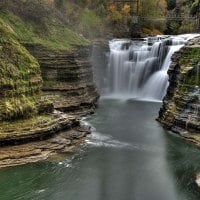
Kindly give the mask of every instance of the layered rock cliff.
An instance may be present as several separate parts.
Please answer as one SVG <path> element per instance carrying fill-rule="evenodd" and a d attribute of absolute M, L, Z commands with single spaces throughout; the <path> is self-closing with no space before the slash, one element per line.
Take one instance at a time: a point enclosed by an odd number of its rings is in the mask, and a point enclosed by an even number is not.
<path fill-rule="evenodd" d="M 93 80 L 93 74 L 90 59 L 91 47 L 89 41 L 82 36 L 76 33 L 71 30 L 57 18 L 51 15 L 42 22 L 46 29 L 46 34 L 44 37 L 44 30 L 36 23 L 29 20 L 24 20 L 23 17 L 17 16 L 12 13 L 5 11 L 0 14 L 0 49 L 1 53 L 0 58 L 0 116 L 0 168 L 10 166 L 34 162 L 45 159 L 51 155 L 58 152 L 68 152 L 90 132 L 89 128 L 80 124 L 80 117 L 92 113 L 95 107 L 98 96 Z"/>
<path fill-rule="evenodd" d="M 168 72 L 169 76 L 169 85 L 166 96 L 163 101 L 163 105 L 159 112 L 159 116 L 158 120 L 167 128 L 188 138 L 199 143 L 199 138 L 198 134 L 200 133 L 200 36 L 189 41 L 180 51 L 175 53 L 172 58 L 172 64 L 171 64 Z"/>
<path fill-rule="evenodd" d="M 92 67 L 89 60 L 91 49 L 89 46 L 83 46 L 78 48 L 73 51 L 59 51 L 51 50 L 40 45 L 31 44 L 25 44 L 26 48 L 35 56 L 35 60 L 39 71 L 38 76 L 40 81 L 38 85 L 38 94 L 34 97 L 37 111 L 33 116 L 28 116 L 24 119 L 19 120 L 19 116 L 16 115 L 16 120 L 11 122 L 7 121 L 0 122 L 0 146 L 9 146 L 0 149 L 1 154 L 0 159 L 0 168 L 9 166 L 25 164 L 31 162 L 35 162 L 46 159 L 50 156 L 56 153 L 68 153 L 74 151 L 75 148 L 90 131 L 88 127 L 82 126 L 79 121 L 80 117 L 94 112 L 97 100 L 99 96 L 93 81 L 93 74 Z M 20 102 L 18 105 L 22 107 L 27 105 Z M 17 144 L 21 144 L 19 146 L 12 146 Z M 24 49 L 28 54 L 28 51 Z"/>
<path fill-rule="evenodd" d="M 46 48 L 39 45 L 34 45 L 26 44 L 26 46 L 30 51 L 38 60 L 40 64 L 42 73 L 43 83 L 43 98 L 50 100 L 53 102 L 55 109 L 69 114 L 81 116 L 92 113 L 96 105 L 96 102 L 98 98 L 98 94 L 95 86 L 93 80 L 93 73 L 92 66 L 90 62 L 91 46 L 82 46 L 76 47 L 72 52 L 62 50 L 60 51 L 50 50 Z"/>

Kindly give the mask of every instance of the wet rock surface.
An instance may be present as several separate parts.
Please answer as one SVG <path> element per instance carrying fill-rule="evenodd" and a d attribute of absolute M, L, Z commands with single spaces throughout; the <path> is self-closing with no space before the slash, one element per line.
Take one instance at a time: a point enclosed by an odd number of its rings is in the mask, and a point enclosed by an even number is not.
<path fill-rule="evenodd" d="M 42 140 L 47 139 L 52 136 L 58 133 L 62 130 L 66 130 L 71 128 L 74 126 L 79 126 L 79 122 L 75 117 L 62 113 L 58 111 L 53 111 L 55 112 L 50 115 L 38 116 L 24 120 L 20 120 L 12 123 L 10 122 L 5 122 L 1 123 L 0 134 L 0 146 L 13 145 L 15 145 L 25 143 L 36 140 Z"/>
<path fill-rule="evenodd" d="M 93 80 L 93 70 L 90 62 L 91 46 L 84 46 L 76 47 L 73 52 L 64 51 L 57 51 L 49 50 L 39 45 L 34 45 L 26 44 L 27 49 L 37 58 L 41 67 L 43 81 L 44 81 L 42 89 L 44 93 L 44 98 L 51 100 L 53 102 L 55 109 L 63 112 L 68 113 L 73 115 L 82 116 L 92 113 L 95 109 L 97 100 L 99 96 Z"/>
<path fill-rule="evenodd" d="M 80 124 L 80 117 L 93 113 L 99 96 L 93 81 L 93 70 L 89 59 L 91 51 L 91 46 L 83 46 L 75 47 L 74 51 L 70 52 L 62 50 L 57 51 L 48 49 L 40 45 L 30 44 L 24 44 L 29 51 L 39 62 L 43 81 L 42 94 L 41 100 L 38 100 L 38 107 L 39 115 L 32 118 L 19 120 L 12 122 L 0 122 L 0 168 L 5 167 L 25 164 L 45 160 L 53 155 L 56 155 L 62 153 L 66 154 L 74 152 L 77 148 L 78 144 L 82 143 L 86 135 L 90 133 L 90 127 L 85 127 Z"/>
<path fill-rule="evenodd" d="M 180 51 L 175 53 L 172 58 L 172 63 L 170 67 L 168 72 L 169 76 L 169 85 L 167 93 L 163 101 L 163 105 L 161 109 L 160 109 L 158 121 L 162 123 L 164 127 L 174 132 L 179 134 L 183 137 L 199 145 L 200 143 L 200 78 L 200 36 L 189 41 Z"/>
<path fill-rule="evenodd" d="M 65 131 L 61 131 L 63 132 L 54 136 L 50 138 L 45 140 L 32 142 L 24 144 L 18 145 L 1 147 L 0 150 L 0 168 L 26 164 L 28 163 L 32 163 L 40 161 L 49 159 L 51 156 L 55 156 L 59 154 L 65 154 L 65 159 L 67 156 L 67 154 L 75 153 L 77 150 L 77 146 L 83 142 L 86 135 L 91 132 L 90 131 L 88 127 L 81 126 L 77 126 Z"/>

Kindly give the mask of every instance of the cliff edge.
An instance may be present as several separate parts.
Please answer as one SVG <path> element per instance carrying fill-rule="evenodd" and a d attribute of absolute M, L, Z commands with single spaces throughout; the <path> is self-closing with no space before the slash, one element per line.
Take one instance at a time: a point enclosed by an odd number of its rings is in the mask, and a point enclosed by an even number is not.
<path fill-rule="evenodd" d="M 175 132 L 188 139 L 196 143 L 200 144 L 200 89 L 200 37 L 196 37 L 188 42 L 182 49 L 174 54 L 172 58 L 172 62 L 168 71 L 169 77 L 169 85 L 166 96 L 164 97 L 163 104 L 162 108 L 160 110 L 158 120 L 162 123 L 164 127 Z"/>
<path fill-rule="evenodd" d="M 0 12 L 0 100 L 0 168 L 5 167 L 24 164 L 31 162 L 35 162 L 46 159 L 50 156 L 58 153 L 71 153 L 76 147 L 90 131 L 89 127 L 81 125 L 80 120 L 81 117 L 94 112 L 99 94 L 98 94 L 93 79 L 93 73 L 90 61 L 91 46 L 90 41 L 85 38 L 71 29 L 69 25 L 62 20 L 55 9 L 45 3 L 41 4 L 36 1 L 20 1 L 16 2 L 11 0 L 4 2 L 3 7 L 0 3 L 1 14 Z"/>

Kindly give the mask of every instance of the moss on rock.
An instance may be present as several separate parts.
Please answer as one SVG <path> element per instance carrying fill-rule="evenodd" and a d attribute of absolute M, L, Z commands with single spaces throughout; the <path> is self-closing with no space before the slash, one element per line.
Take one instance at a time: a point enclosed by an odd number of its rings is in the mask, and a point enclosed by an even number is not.
<path fill-rule="evenodd" d="M 70 29 L 61 21 L 53 16 L 49 15 L 49 17 L 44 19 L 42 23 L 36 23 L 32 21 L 28 20 L 25 20 L 22 18 L 9 12 L 4 12 L 0 14 L 0 19 L 9 26 L 9 28 L 13 30 L 14 33 L 16 38 L 21 42 L 19 43 L 24 43 L 39 44 L 46 47 L 50 49 L 59 50 L 71 50 L 75 47 L 73 46 L 82 45 L 88 45 L 89 41 L 82 36 L 78 34 Z"/>
<path fill-rule="evenodd" d="M 24 118 L 37 113 L 37 99 L 40 93 L 40 89 L 42 85 L 42 81 L 40 73 L 40 67 L 37 61 L 16 39 L 16 35 L 12 28 L 2 20 L 0 20 L 0 120 L 12 120 L 18 118 Z"/>
<path fill-rule="evenodd" d="M 169 74 L 169 82 L 170 82 L 167 93 L 164 99 L 162 108 L 160 109 L 159 116 L 159 121 L 166 127 L 173 131 L 182 135 L 187 138 L 192 136 L 189 134 L 195 135 L 200 133 L 200 124 L 199 105 L 200 101 L 199 97 L 200 77 L 199 71 L 200 69 L 199 63 L 200 59 L 200 36 L 189 41 L 184 48 L 174 54 L 173 59 L 168 72 Z"/>

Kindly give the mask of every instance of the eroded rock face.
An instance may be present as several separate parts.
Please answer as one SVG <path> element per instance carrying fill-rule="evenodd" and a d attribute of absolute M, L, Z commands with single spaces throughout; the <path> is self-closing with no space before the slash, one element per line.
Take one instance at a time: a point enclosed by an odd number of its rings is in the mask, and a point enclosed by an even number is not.
<path fill-rule="evenodd" d="M 163 105 L 160 110 L 158 119 L 165 127 L 190 139 L 193 141 L 200 141 L 199 139 L 197 139 L 200 132 L 200 37 L 193 39 L 186 44 L 179 52 L 176 52 L 172 58 L 172 63 L 170 67 L 168 72 L 169 76 L 169 85 L 167 93 L 163 101 Z"/>
<path fill-rule="evenodd" d="M 2 15 L 0 21 L 0 148 L 0 167 L 9 166 L 31 162 L 43 159 L 51 153 L 66 147 L 68 150 L 68 145 L 82 139 L 88 131 L 81 131 L 80 117 L 90 113 L 94 110 L 98 96 L 96 89 L 93 83 L 93 74 L 89 59 L 91 51 L 88 40 L 65 27 L 58 17 L 53 15 L 49 16 L 43 25 L 48 25 L 49 33 L 49 37 L 41 37 L 40 30 L 36 31 L 38 27 L 32 24 L 32 20 L 27 20 L 23 23 L 25 17 L 16 16 L 7 11 L 13 9 L 6 6 L 6 11 Z M 18 33 L 25 29 L 31 31 L 31 37 Z M 55 35 L 61 31 L 67 34 L 61 39 Z M 35 44 L 35 38 L 40 38 L 39 40 L 46 48 L 40 45 Z M 51 30 L 57 30 L 51 35 Z M 31 44 L 24 44 L 24 42 L 31 42 Z M 59 50 L 67 48 L 69 51 Z M 58 50 L 49 50 L 54 47 Z M 84 45 L 82 46 L 74 46 L 78 44 Z M 71 51 L 72 47 L 75 51 Z"/>
<path fill-rule="evenodd" d="M 43 83 L 44 98 L 52 100 L 55 108 L 60 111 L 74 115 L 82 116 L 93 112 L 97 100 L 99 96 L 93 81 L 93 72 L 91 64 L 89 59 L 91 51 L 90 46 L 81 46 L 75 48 L 74 52 L 61 51 L 57 51 L 49 50 L 41 46 L 37 45 L 25 45 L 30 51 L 38 60 L 41 66 L 42 76 L 44 84 Z"/>
<path fill-rule="evenodd" d="M 81 143 L 84 139 L 84 137 L 91 131 L 87 128 L 89 127 L 80 126 L 76 126 L 74 127 L 70 127 L 72 128 L 65 131 L 64 130 L 61 134 L 57 134 L 50 138 L 45 140 L 37 141 L 26 144 L 17 145 L 13 146 L 7 146 L 0 148 L 0 168 L 26 164 L 28 163 L 32 163 L 44 160 L 49 159 L 53 156 L 57 157 L 58 158 L 63 155 L 63 159 L 66 159 L 67 155 L 69 155 L 76 152 L 77 150 L 77 145 Z"/>
<path fill-rule="evenodd" d="M 0 127 L 0 168 L 5 167 L 19 165 L 44 160 L 59 153 L 72 153 L 77 146 L 79 144 L 83 141 L 86 135 L 90 133 L 90 127 L 83 127 L 80 123 L 80 117 L 93 112 L 99 95 L 93 82 L 93 71 L 89 59 L 91 50 L 89 46 L 79 47 L 73 52 L 48 50 L 48 49 L 39 45 L 31 45 L 26 44 L 25 46 L 29 51 L 39 62 L 43 81 L 42 91 L 42 97 L 37 100 L 37 110 L 38 114 L 32 118 L 22 119 L 12 123 L 6 122 L 1 122 Z M 41 82 L 38 87 L 41 87 Z"/>

